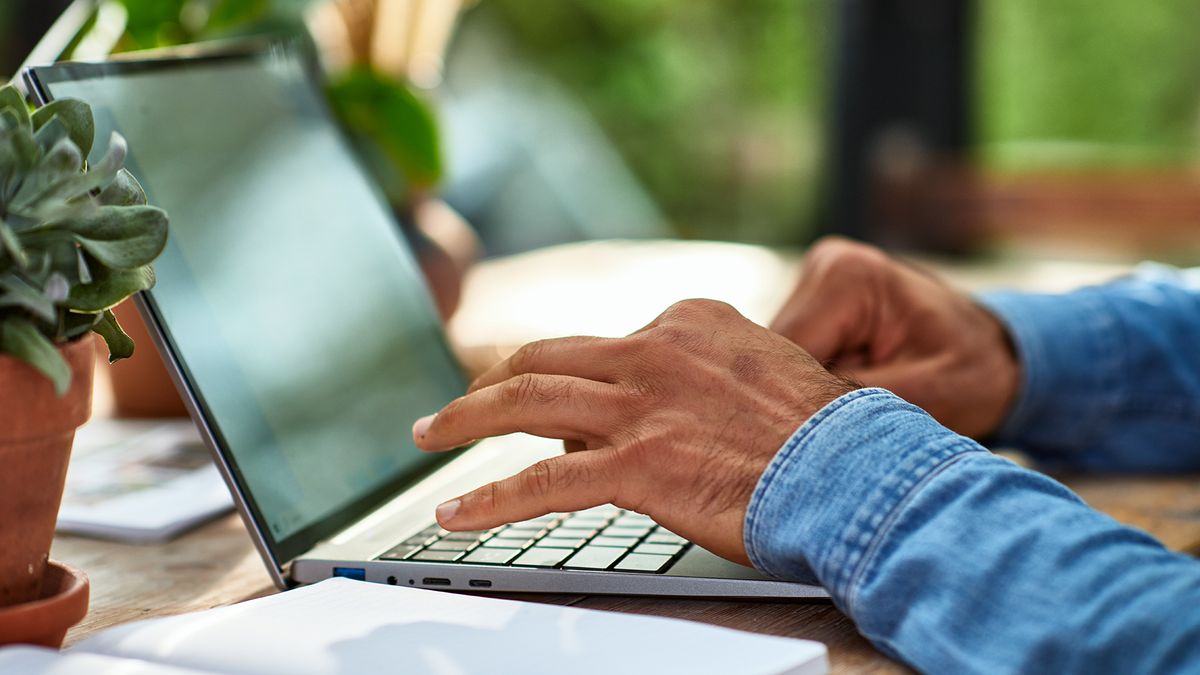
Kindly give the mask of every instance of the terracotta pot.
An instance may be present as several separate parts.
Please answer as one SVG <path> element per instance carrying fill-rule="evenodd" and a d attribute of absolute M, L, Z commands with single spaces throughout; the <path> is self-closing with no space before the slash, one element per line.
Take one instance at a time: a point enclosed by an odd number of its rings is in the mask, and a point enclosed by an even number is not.
<path fill-rule="evenodd" d="M 76 430 L 90 415 L 94 367 L 93 334 L 59 348 L 74 374 L 69 389 L 60 399 L 47 378 L 27 364 L 7 355 L 0 355 L 0 608 L 36 600 L 42 597 L 42 584 L 63 491 L 70 452 Z"/>
<path fill-rule="evenodd" d="M 115 413 L 117 417 L 186 417 L 188 413 L 175 387 L 140 315 L 130 299 L 115 307 L 114 313 L 122 327 L 137 345 L 133 356 L 111 364 L 109 371 L 111 380 Z M 102 342 L 98 342 L 98 348 L 106 361 L 108 353 Z"/>
<path fill-rule="evenodd" d="M 0 609 L 0 645 L 11 644 L 28 644 L 54 648 L 60 647 L 69 628 L 80 622 L 87 614 L 90 592 L 90 583 L 85 573 L 75 567 L 56 561 L 50 561 L 45 568 L 40 598 L 34 601 Z"/>

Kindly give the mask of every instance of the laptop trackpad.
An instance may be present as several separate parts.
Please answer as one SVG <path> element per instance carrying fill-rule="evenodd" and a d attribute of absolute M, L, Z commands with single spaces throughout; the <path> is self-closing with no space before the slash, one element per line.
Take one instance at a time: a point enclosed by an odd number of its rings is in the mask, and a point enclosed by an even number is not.
<path fill-rule="evenodd" d="M 759 580 L 771 578 L 752 568 L 740 565 L 726 560 L 698 546 L 693 546 L 682 558 L 665 573 L 668 576 L 678 576 L 710 578 L 744 579 Z"/>

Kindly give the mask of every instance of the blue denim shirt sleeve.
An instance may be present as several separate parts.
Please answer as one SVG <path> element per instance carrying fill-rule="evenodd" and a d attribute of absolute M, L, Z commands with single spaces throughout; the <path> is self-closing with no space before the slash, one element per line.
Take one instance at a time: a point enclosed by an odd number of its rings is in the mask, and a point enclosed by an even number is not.
<path fill-rule="evenodd" d="M 1017 402 L 992 444 L 1022 448 L 1041 461 L 1096 471 L 1163 471 L 1200 469 L 1200 269 L 1186 272 L 1145 264 L 1133 278 L 1061 295 L 1039 295 L 1002 292 L 984 293 L 977 299 L 1007 326 L 1022 365 L 1023 380 Z"/>
<path fill-rule="evenodd" d="M 754 492 L 746 517 L 745 546 L 755 566 L 777 577 L 820 582 L 868 639 L 887 653 L 926 672 L 1179 672 L 1200 667 L 1200 562 L 1169 551 L 1153 539 L 1090 508 L 1066 488 L 1042 474 L 1023 469 L 943 427 L 919 409 L 880 388 L 852 391 L 825 407 L 792 436 L 768 466 Z"/>

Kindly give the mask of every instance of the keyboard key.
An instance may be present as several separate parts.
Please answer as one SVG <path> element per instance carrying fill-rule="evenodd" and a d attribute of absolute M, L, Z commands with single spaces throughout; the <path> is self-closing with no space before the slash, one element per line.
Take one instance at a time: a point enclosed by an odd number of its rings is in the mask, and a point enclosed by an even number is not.
<path fill-rule="evenodd" d="M 522 555 L 511 563 L 515 566 L 554 567 L 560 563 L 572 553 L 571 549 L 551 548 L 545 548 L 536 546 L 525 551 Z"/>
<path fill-rule="evenodd" d="M 604 527 L 608 524 L 608 520 L 586 517 L 572 517 L 562 522 L 559 527 L 585 529 L 595 531 Z"/>
<path fill-rule="evenodd" d="M 495 537 L 507 539 L 530 539 L 538 537 L 546 531 L 545 529 L 521 528 L 508 528 L 494 535 Z"/>
<path fill-rule="evenodd" d="M 683 546 L 682 544 L 643 543 L 633 550 L 635 554 L 648 554 L 674 556 L 682 550 Z"/>
<path fill-rule="evenodd" d="M 626 549 L 632 548 L 639 541 L 635 538 L 599 536 L 591 540 L 590 544 L 597 546 L 610 547 L 618 547 Z"/>
<path fill-rule="evenodd" d="M 601 570 L 607 569 L 625 553 L 625 549 L 597 546 L 586 546 L 569 559 L 562 567 L 567 568 Z"/>
<path fill-rule="evenodd" d="M 520 549 L 525 548 L 533 544 L 535 540 L 533 538 L 523 539 L 506 539 L 497 537 L 493 537 L 483 542 L 480 546 L 491 548 L 515 548 Z"/>
<path fill-rule="evenodd" d="M 537 544 L 538 547 L 566 548 L 574 550 L 583 546 L 587 542 L 586 538 L 565 538 L 554 536 L 556 533 L 552 531 L 551 535 L 540 540 Z"/>
<path fill-rule="evenodd" d="M 650 517 L 640 514 L 628 513 L 616 519 L 612 524 L 616 526 L 627 527 L 643 527 L 656 525 Z"/>
<path fill-rule="evenodd" d="M 462 555 L 462 551 L 436 550 L 424 550 L 411 557 L 410 560 L 448 562 L 456 560 Z"/>
<path fill-rule="evenodd" d="M 456 551 L 467 551 L 475 545 L 475 541 L 462 541 L 447 539 L 443 539 L 427 545 L 427 550 Z"/>
<path fill-rule="evenodd" d="M 651 530 L 651 526 L 637 527 L 626 527 L 610 526 L 602 531 L 602 536 L 615 537 L 623 537 L 640 538 L 647 534 Z"/>
<path fill-rule="evenodd" d="M 401 560 L 422 547 L 418 545 L 405 545 L 403 544 L 388 551 L 380 556 L 380 559 L 387 560 Z"/>
<path fill-rule="evenodd" d="M 664 568 L 671 560 L 670 556 L 631 553 L 619 562 L 614 569 L 622 571 L 658 572 Z"/>
<path fill-rule="evenodd" d="M 558 520 L 560 516 L 556 514 L 551 514 L 511 524 L 516 528 L 524 528 L 541 529 Z"/>
<path fill-rule="evenodd" d="M 522 552 L 518 549 L 480 547 L 462 559 L 463 563 L 493 564 L 502 565 L 507 563 Z"/>
<path fill-rule="evenodd" d="M 403 541 L 399 546 L 415 546 L 419 547 L 436 539 L 436 535 L 416 535 Z"/>
<path fill-rule="evenodd" d="M 469 541 L 475 541 L 488 534 L 488 531 L 482 530 L 477 531 L 468 531 L 450 532 L 443 537 L 444 540 Z"/>
<path fill-rule="evenodd" d="M 438 525 L 434 524 L 426 528 L 419 533 L 419 535 L 428 536 L 442 536 L 448 533 L 449 531 L 442 528 Z"/>
<path fill-rule="evenodd" d="M 549 536 L 564 538 L 588 538 L 595 534 L 599 528 L 595 528 L 591 529 L 578 527 L 560 527 L 551 531 Z"/>
<path fill-rule="evenodd" d="M 651 534 L 646 540 L 648 543 L 663 544 L 684 544 L 688 542 L 685 539 L 673 533 L 666 530 L 659 529 Z"/>

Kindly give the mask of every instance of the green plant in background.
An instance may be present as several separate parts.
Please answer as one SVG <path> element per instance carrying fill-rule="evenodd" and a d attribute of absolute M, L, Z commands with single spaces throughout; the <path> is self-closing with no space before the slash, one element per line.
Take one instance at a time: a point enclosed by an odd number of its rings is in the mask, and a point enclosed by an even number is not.
<path fill-rule="evenodd" d="M 1085 0 L 986 0 L 980 3 L 979 36 L 979 103 L 982 158 L 989 166 L 1013 170 L 1049 168 L 1168 166 L 1195 163 L 1200 136 L 1200 40 L 1195 39 L 1195 27 L 1200 24 L 1200 4 L 1192 0 L 1160 0 L 1150 3 Z"/>
<path fill-rule="evenodd" d="M 302 15 L 310 0 L 104 0 L 119 5 L 125 10 L 125 30 L 115 50 L 120 52 L 193 43 L 204 40 L 277 31 L 296 31 L 302 26 Z"/>
<path fill-rule="evenodd" d="M 126 142 L 114 132 L 106 154 L 91 166 L 85 161 L 93 145 L 94 123 L 90 108 L 80 100 L 58 100 L 31 114 L 21 94 L 11 85 L 0 88 L 0 351 L 23 360 L 49 377 L 60 395 L 67 391 L 72 373 L 55 346 L 95 331 L 106 341 L 113 361 L 132 355 L 134 344 L 117 323 L 111 308 L 134 293 L 152 287 L 155 279 L 151 265 L 166 245 L 168 221 L 164 211 L 146 205 L 146 196 L 137 181 L 124 167 Z"/>
<path fill-rule="evenodd" d="M 441 146 L 436 119 L 428 105 L 401 79 L 380 72 L 368 63 L 359 63 L 342 73 L 331 74 L 327 92 L 329 101 L 376 180 L 396 209 L 407 205 L 411 191 L 425 191 L 440 182 L 443 172 Z M 183 45 L 213 39 L 284 34 L 307 37 L 303 14 L 315 0 L 103 0 L 123 8 L 124 30 L 114 49 L 118 52 Z"/>
<path fill-rule="evenodd" d="M 826 67 L 835 4 L 819 0 L 748 0 L 732 3 L 679 0 L 573 0 L 569 2 L 530 2 L 526 0 L 484 0 L 464 20 L 463 30 L 483 22 L 507 36 L 523 59 L 553 76 L 586 107 L 672 222 L 685 236 L 781 243 L 803 242 L 812 213 L 819 162 L 826 87 Z"/>
<path fill-rule="evenodd" d="M 393 205 L 398 207 L 406 204 L 412 191 L 422 191 L 433 187 L 440 181 L 443 171 L 441 147 L 436 120 L 431 111 L 403 82 L 365 65 L 360 65 L 333 79 L 327 90 L 330 103 L 345 129 L 351 133 L 360 154 Z"/>

